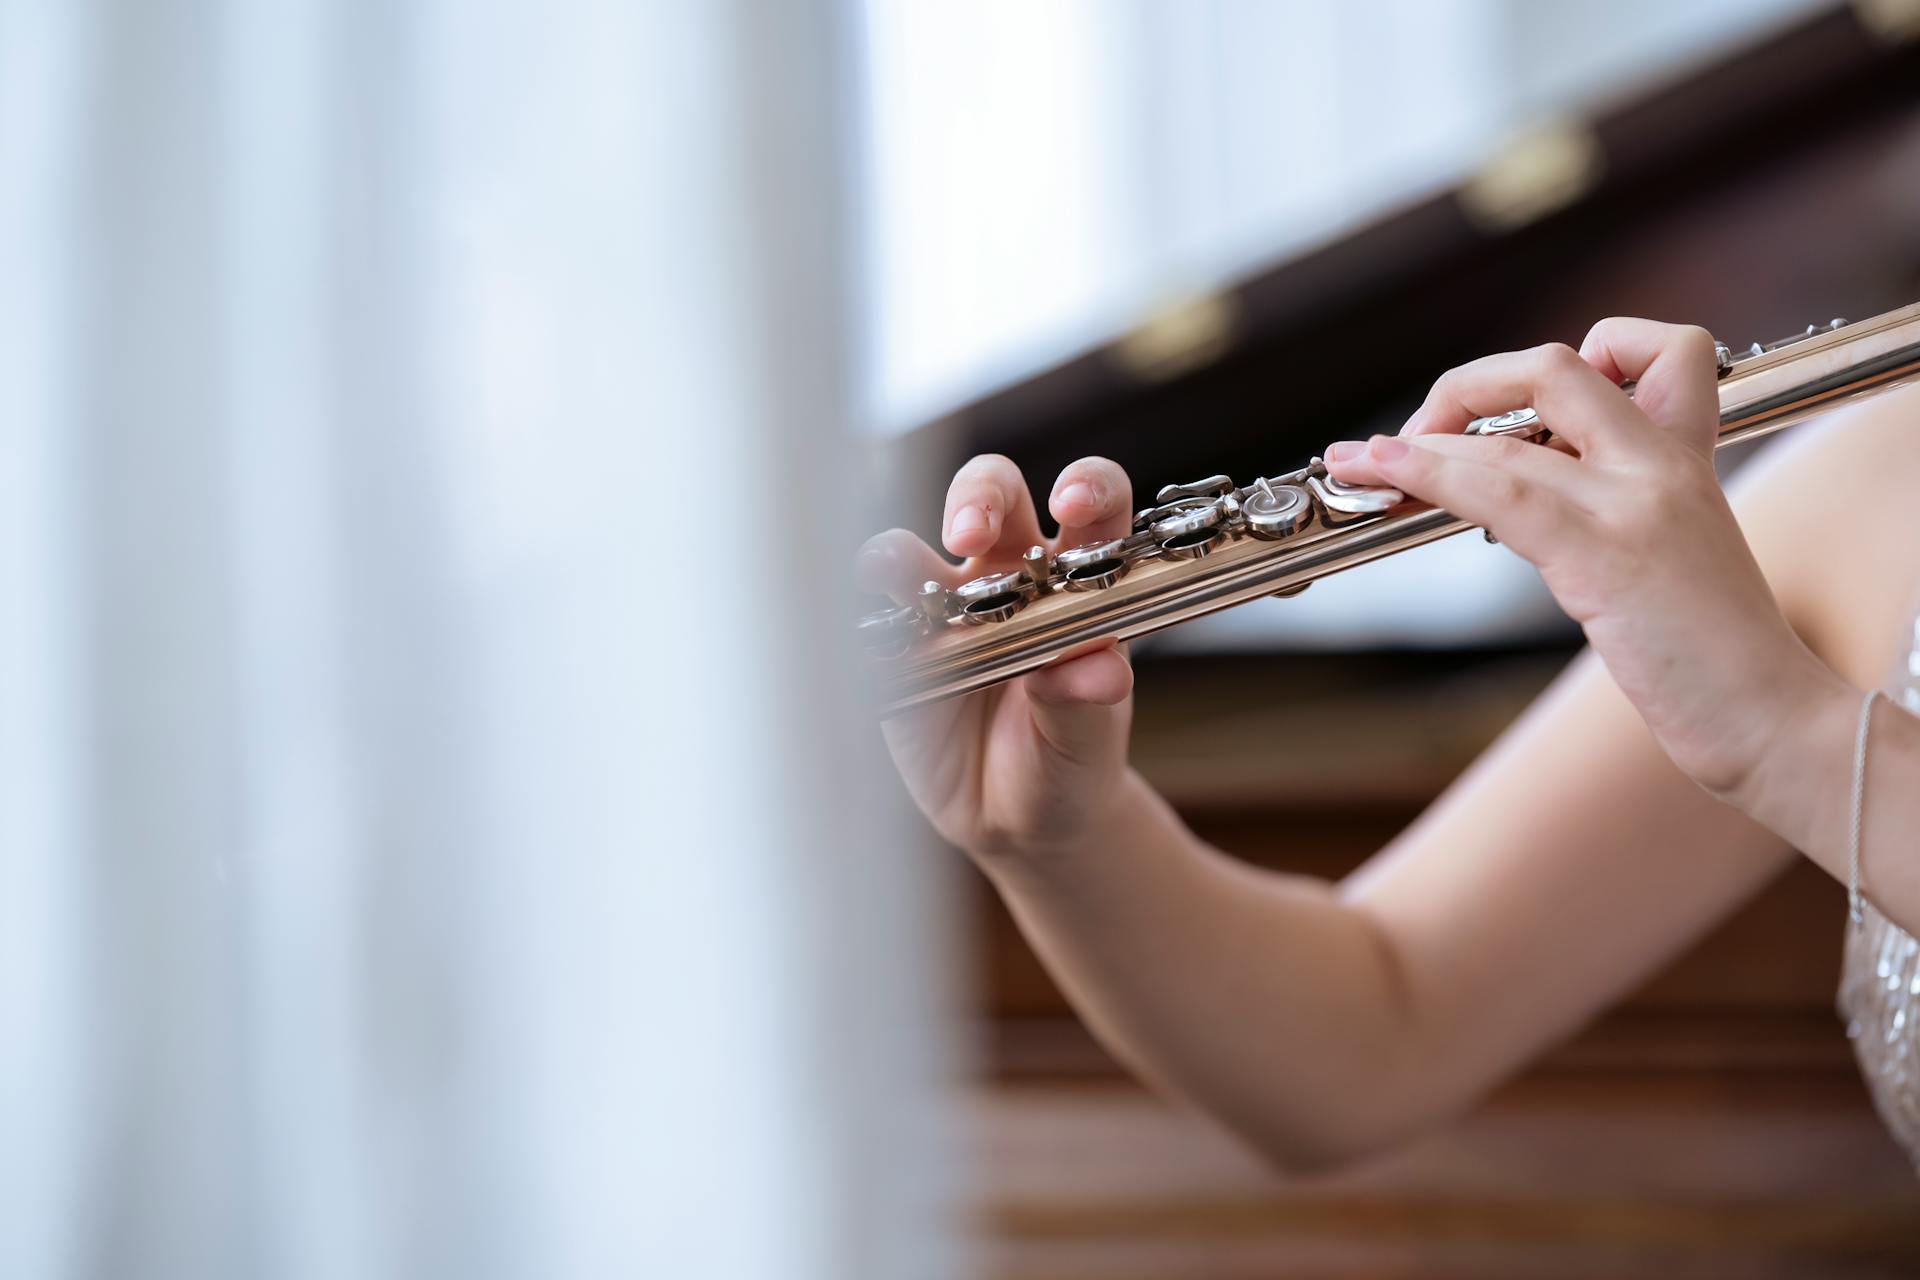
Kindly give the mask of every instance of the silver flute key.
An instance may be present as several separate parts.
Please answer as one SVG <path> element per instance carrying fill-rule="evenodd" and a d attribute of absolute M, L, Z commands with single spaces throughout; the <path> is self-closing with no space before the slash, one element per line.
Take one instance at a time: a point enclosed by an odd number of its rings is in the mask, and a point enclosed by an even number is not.
<path fill-rule="evenodd" d="M 1137 511 L 1129 534 L 1048 553 L 1039 546 L 1002 568 L 948 590 L 938 583 L 858 620 L 858 644 L 874 659 L 886 714 L 985 688 L 1103 642 L 1131 639 L 1256 598 L 1297 594 L 1317 579 L 1464 531 L 1471 525 L 1445 511 L 1410 503 L 1397 488 L 1344 484 L 1316 457 L 1300 469 L 1238 487 L 1224 474 L 1159 489 L 1153 506 Z M 1920 378 L 1920 308 L 1920 302 L 1858 323 L 1835 321 L 1738 353 L 1716 343 L 1720 408 L 1719 447 L 1767 434 L 1851 400 Z M 1468 435 L 1547 441 L 1551 425 L 1529 406 L 1469 422 Z"/>

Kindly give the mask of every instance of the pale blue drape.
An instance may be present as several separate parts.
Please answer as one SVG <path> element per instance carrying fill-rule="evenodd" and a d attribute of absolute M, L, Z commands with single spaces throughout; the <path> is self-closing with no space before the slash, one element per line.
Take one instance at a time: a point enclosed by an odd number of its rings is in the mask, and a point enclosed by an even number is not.
<path fill-rule="evenodd" d="M 9 1276 L 916 1276 L 944 1271 L 927 1017 L 936 975 L 913 850 L 903 851 L 840 658 L 839 559 L 859 508 L 822 501 L 849 423 L 841 16 L 832 4 L 255 0 L 0 0 L 0 1273 Z"/>

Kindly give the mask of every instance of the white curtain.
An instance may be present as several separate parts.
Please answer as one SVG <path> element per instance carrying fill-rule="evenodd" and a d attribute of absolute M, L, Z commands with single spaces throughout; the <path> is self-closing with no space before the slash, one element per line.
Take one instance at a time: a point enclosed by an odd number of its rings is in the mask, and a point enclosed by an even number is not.
<path fill-rule="evenodd" d="M 930 1007 L 938 948 L 841 656 L 840 553 L 862 514 L 831 482 L 846 467 L 849 354 L 840 13 L 825 1 L 0 0 L 0 1273 L 10 1277 L 920 1276 L 946 1272 Z"/>

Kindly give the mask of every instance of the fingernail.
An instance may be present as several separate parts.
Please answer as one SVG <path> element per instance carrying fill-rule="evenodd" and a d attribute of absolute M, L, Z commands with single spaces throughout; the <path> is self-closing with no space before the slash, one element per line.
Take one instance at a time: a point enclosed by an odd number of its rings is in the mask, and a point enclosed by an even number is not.
<path fill-rule="evenodd" d="M 990 527 L 986 512 L 978 506 L 968 505 L 955 512 L 949 527 L 949 536 L 956 537 L 986 530 Z"/>
<path fill-rule="evenodd" d="M 1063 505 L 1076 505 L 1086 507 L 1097 506 L 1098 496 L 1091 484 L 1083 481 L 1076 481 L 1061 489 L 1056 496 L 1057 502 Z"/>
<path fill-rule="evenodd" d="M 1344 462 L 1354 460 L 1362 454 L 1364 447 L 1360 441 L 1342 440 L 1328 444 L 1324 455 L 1327 460 L 1333 462 Z"/>
<path fill-rule="evenodd" d="M 1397 461 L 1407 455 L 1409 448 L 1407 441 L 1397 436 L 1375 435 L 1369 443 L 1370 453 L 1375 460 L 1385 462 Z"/>

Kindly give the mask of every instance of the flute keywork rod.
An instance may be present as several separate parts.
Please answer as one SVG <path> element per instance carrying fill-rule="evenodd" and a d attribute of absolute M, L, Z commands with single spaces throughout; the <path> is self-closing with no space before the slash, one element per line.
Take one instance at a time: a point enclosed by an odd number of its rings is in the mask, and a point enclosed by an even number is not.
<path fill-rule="evenodd" d="M 1179 623 L 1266 596 L 1297 594 L 1319 579 L 1473 528 L 1444 510 L 1413 507 L 1397 490 L 1342 484 L 1315 458 L 1304 468 L 1237 487 L 1226 475 L 1162 488 L 1126 537 L 1068 548 L 1051 557 L 1038 547 L 1017 566 L 947 589 L 930 582 L 916 601 L 868 614 L 858 622 L 858 637 L 876 664 L 885 715 L 985 688 L 1100 644 L 1139 638 Z M 1720 346 L 1720 429 L 1716 448 L 1756 438 L 1920 376 L 1920 307 L 1919 303 L 1863 321 L 1811 325 L 1802 334 L 1737 353 Z M 1528 408 L 1471 423 L 1469 432 L 1545 439 L 1551 427 Z"/>

